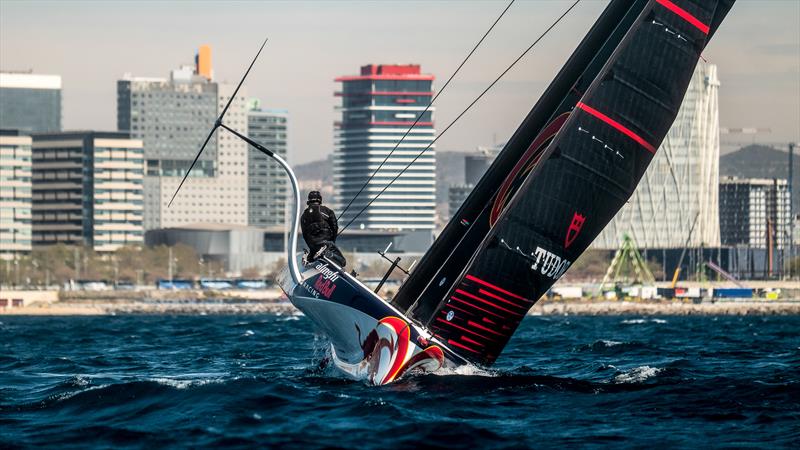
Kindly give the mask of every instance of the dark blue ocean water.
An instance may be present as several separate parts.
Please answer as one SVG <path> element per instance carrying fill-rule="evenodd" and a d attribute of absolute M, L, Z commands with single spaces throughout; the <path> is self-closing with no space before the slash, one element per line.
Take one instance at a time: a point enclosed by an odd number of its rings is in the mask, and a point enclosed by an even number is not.
<path fill-rule="evenodd" d="M 426 446 L 477 448 L 564 447 L 795 447 L 800 443 L 800 317 L 528 317 L 493 370 L 487 373 L 412 376 L 387 387 L 375 387 L 343 379 L 318 366 L 325 353 L 323 341 L 314 334 L 311 323 L 301 316 L 257 316 L 4 317 L 0 317 L 0 446 L 104 447 L 291 446 L 359 448 L 412 448 Z"/>

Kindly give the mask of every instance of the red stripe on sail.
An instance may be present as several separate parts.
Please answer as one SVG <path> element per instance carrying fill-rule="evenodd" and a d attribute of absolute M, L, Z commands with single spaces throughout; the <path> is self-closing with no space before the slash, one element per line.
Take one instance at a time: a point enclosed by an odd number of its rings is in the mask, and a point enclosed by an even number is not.
<path fill-rule="evenodd" d="M 461 339 L 467 342 L 477 345 L 481 347 L 485 347 L 485 345 L 471 339 L 465 336 L 461 336 Z"/>
<path fill-rule="evenodd" d="M 491 283 L 468 274 L 465 278 L 491 288 L 497 291 L 515 298 L 526 301 L 533 302 L 533 301 L 523 297 L 510 292 Z"/>
<path fill-rule="evenodd" d="M 518 308 L 525 309 L 527 309 L 525 307 L 503 298 L 499 296 L 487 291 L 483 289 L 479 289 L 479 293 L 490 297 L 508 304 Z"/>
<path fill-rule="evenodd" d="M 506 312 L 510 314 L 519 315 L 524 315 L 524 313 L 515 312 L 502 307 L 482 298 L 469 293 L 458 288 L 455 292 L 464 295 L 470 298 L 491 306 L 495 308 Z"/>
<path fill-rule="evenodd" d="M 472 316 L 476 316 L 475 312 L 468 311 L 464 309 L 452 304 L 453 303 L 448 302 L 446 306 L 448 307 L 446 308 L 450 308 L 463 312 Z M 442 312 L 446 314 L 446 313 L 443 308 Z"/>
<path fill-rule="evenodd" d="M 627 136 L 638 143 L 650 152 L 654 154 L 656 153 L 656 149 L 646 141 L 635 133 L 623 125 L 597 110 L 589 106 L 582 102 L 578 102 L 576 106 L 580 109 L 601 120 Z"/>
<path fill-rule="evenodd" d="M 479 329 L 484 330 L 497 335 L 505 337 L 505 335 L 496 331 L 490 329 L 468 319 L 467 323 L 468 325 L 473 326 Z"/>
<path fill-rule="evenodd" d="M 440 318 L 437 318 L 436 320 L 466 332 L 473 334 L 482 338 L 490 341 L 496 339 L 494 338 L 488 337 L 478 333 L 474 331 L 458 325 L 451 322 L 449 322 Z"/>
<path fill-rule="evenodd" d="M 506 319 L 504 317 L 498 314 L 477 306 L 457 297 L 451 296 L 451 299 L 459 302 L 464 304 L 468 306 L 492 315 L 502 319 Z"/>
<path fill-rule="evenodd" d="M 473 353 L 480 354 L 480 352 L 476 350 L 464 345 L 452 340 L 448 339 L 448 343 L 455 346 L 471 352 Z"/>
<path fill-rule="evenodd" d="M 697 28 L 702 32 L 707 35 L 710 31 L 709 26 L 705 24 L 688 12 L 669 0 L 656 0 L 657 2 Z"/>

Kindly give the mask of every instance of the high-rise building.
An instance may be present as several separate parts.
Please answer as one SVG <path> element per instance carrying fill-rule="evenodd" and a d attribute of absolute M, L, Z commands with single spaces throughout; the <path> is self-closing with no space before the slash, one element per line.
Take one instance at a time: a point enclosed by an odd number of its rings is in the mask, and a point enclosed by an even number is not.
<path fill-rule="evenodd" d="M 32 191 L 31 156 L 32 137 L 22 135 L 16 130 L 10 130 L 0 129 L 0 259 L 14 259 L 22 254 L 29 253 L 32 248 L 31 199 Z"/>
<path fill-rule="evenodd" d="M 412 164 L 382 195 L 353 222 L 354 227 L 369 229 L 414 230 L 433 230 L 435 223 L 435 179 L 436 157 L 433 145 L 414 161 L 422 151 L 432 143 L 435 137 L 432 108 L 422 114 L 432 97 L 433 75 L 422 74 L 419 65 L 362 65 L 360 75 L 335 78 L 343 87 L 335 94 L 342 98 L 340 122 L 336 123 L 336 147 L 334 153 L 334 187 L 336 203 L 339 211 L 354 197 L 418 118 L 418 122 L 348 210 L 340 219 L 340 224 L 346 224 L 387 186 L 407 165 Z"/>
<path fill-rule="evenodd" d="M 197 53 L 195 66 L 183 66 L 172 71 L 169 78 L 146 78 L 127 76 L 117 82 L 118 130 L 130 133 L 131 137 L 143 141 L 146 164 L 145 183 L 145 229 L 165 228 L 200 222 L 211 222 L 244 225 L 248 224 L 248 149 L 246 144 L 221 129 L 213 136 L 172 205 L 168 206 L 171 198 L 207 136 L 214 122 L 232 94 L 236 86 L 214 82 L 212 76 L 210 48 L 204 47 Z M 231 104 L 224 120 L 227 125 L 243 134 L 247 134 L 247 116 L 244 87 Z"/>
<path fill-rule="evenodd" d="M 286 213 L 288 193 L 288 180 L 283 170 L 276 162 L 259 151 L 251 148 L 248 154 L 248 225 L 260 227 L 281 226 L 286 222 Z M 249 106 L 247 113 L 248 117 L 248 136 L 285 159 L 287 157 L 288 111 L 279 109 L 261 109 L 258 100 L 253 100 Z"/>
<path fill-rule="evenodd" d="M 791 242 L 791 225 L 790 200 L 787 181 L 782 179 L 741 179 L 733 177 L 725 177 L 719 183 L 719 196 L 720 202 L 719 219 L 722 245 L 737 246 L 744 246 L 752 248 L 783 248 Z"/>
<path fill-rule="evenodd" d="M 129 133 L 119 132 L 78 131 L 40 134 L 34 135 L 32 144 L 33 214 L 33 245 L 67 244 L 92 246 L 96 251 L 112 251 L 127 245 L 141 245 L 143 241 L 143 179 L 144 165 L 142 140 L 130 139 Z"/>
<path fill-rule="evenodd" d="M 688 240 L 689 247 L 714 247 L 720 244 L 718 188 L 719 180 L 719 133 L 718 100 L 719 83 L 716 65 L 701 63 L 696 68 L 681 107 L 674 123 L 631 198 L 593 243 L 595 248 L 613 249 L 619 247 L 623 234 L 627 233 L 644 249 L 683 247 Z"/>
<path fill-rule="evenodd" d="M 61 131 L 61 77 L 57 75 L 47 75 L 28 73 L 6 72 L 0 72 L 0 128 L 7 129 L 16 129 L 25 134 L 40 132 Z"/>

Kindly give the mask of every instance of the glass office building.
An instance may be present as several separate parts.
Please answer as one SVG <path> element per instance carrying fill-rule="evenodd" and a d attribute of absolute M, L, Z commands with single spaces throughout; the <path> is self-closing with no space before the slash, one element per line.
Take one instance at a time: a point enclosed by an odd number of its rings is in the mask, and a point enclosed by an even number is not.
<path fill-rule="evenodd" d="M 185 184 L 170 207 L 169 202 L 208 134 L 216 119 L 232 94 L 235 86 L 212 81 L 211 49 L 204 45 L 197 53 L 194 66 L 186 65 L 171 71 L 169 78 L 154 78 L 126 76 L 117 82 L 117 114 L 118 130 L 130 133 L 131 137 L 143 141 L 146 170 L 144 183 L 145 195 L 145 229 L 154 229 L 206 222 L 246 225 L 248 221 L 248 146 L 221 129 L 212 136 Z M 247 114 L 244 87 L 233 102 L 225 118 L 225 123 L 243 134 L 247 134 Z"/>
<path fill-rule="evenodd" d="M 248 154 L 248 222 L 250 226 L 262 227 L 283 226 L 286 222 L 286 214 L 288 195 L 288 180 L 282 168 L 273 160 L 252 147 Z M 287 156 L 289 114 L 287 110 L 275 109 L 262 109 L 257 100 L 252 100 L 247 112 L 248 122 L 248 136 L 261 144 L 286 160 Z"/>
<path fill-rule="evenodd" d="M 0 129 L 14 129 L 26 134 L 41 132 L 61 131 L 61 77 L 57 75 L 45 75 L 28 73 L 0 72 Z"/>

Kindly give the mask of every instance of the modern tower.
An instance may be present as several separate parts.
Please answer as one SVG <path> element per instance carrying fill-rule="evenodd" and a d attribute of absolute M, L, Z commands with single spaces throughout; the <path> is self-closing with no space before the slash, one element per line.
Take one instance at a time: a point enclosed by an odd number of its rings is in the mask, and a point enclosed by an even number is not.
<path fill-rule="evenodd" d="M 6 72 L 0 72 L 0 129 L 15 129 L 25 134 L 61 131 L 61 77 L 57 75 L 45 75 L 28 73 Z"/>
<path fill-rule="evenodd" d="M 197 54 L 194 66 L 183 66 L 171 71 L 170 78 L 148 78 L 127 76 L 117 82 L 118 130 L 130 133 L 131 137 L 143 140 L 146 165 L 144 186 L 145 190 L 145 229 L 167 228 L 201 222 L 211 222 L 244 225 L 248 224 L 248 146 L 221 129 L 213 136 L 172 205 L 168 205 L 182 178 L 190 166 L 216 119 L 236 86 L 212 81 L 211 50 L 204 45 Z M 247 117 L 244 87 L 238 93 L 225 118 L 225 124 L 243 133 L 247 133 Z"/>
<path fill-rule="evenodd" d="M 421 73 L 419 65 L 371 65 L 362 66 L 359 75 L 338 77 L 335 81 L 341 83 L 341 90 L 334 95 L 342 97 L 341 120 L 336 123 L 336 147 L 334 153 L 334 190 L 338 213 L 351 200 L 390 153 L 419 116 L 419 121 L 347 211 L 339 219 L 341 227 L 347 223 L 388 185 L 407 165 L 412 164 L 381 196 L 354 221 L 352 227 L 367 229 L 402 230 L 432 230 L 435 225 L 435 175 L 436 159 L 433 145 L 415 161 L 414 160 L 435 138 L 432 107 L 420 117 L 432 98 L 434 75 Z"/>
<path fill-rule="evenodd" d="M 9 260 L 30 252 L 32 248 L 32 229 L 31 218 L 32 200 L 31 148 L 32 140 L 30 136 L 20 135 L 18 131 L 0 129 L 0 259 Z"/>
<path fill-rule="evenodd" d="M 688 239 L 689 247 L 715 247 L 720 245 L 719 206 L 719 132 L 718 99 L 719 83 L 716 65 L 701 63 L 696 68 L 682 104 L 674 123 L 634 193 L 628 202 L 594 242 L 594 248 L 613 249 L 619 247 L 623 234 L 631 235 L 640 247 L 649 249 L 684 247 Z M 696 224 L 690 236 L 690 231 L 696 220 Z"/>
<path fill-rule="evenodd" d="M 720 228 L 722 245 L 743 246 L 754 248 L 784 248 L 789 245 L 791 220 L 789 191 L 787 181 L 783 179 L 743 179 L 725 176 L 719 183 L 720 207 Z"/>
<path fill-rule="evenodd" d="M 283 226 L 286 221 L 286 214 L 288 191 L 287 179 L 281 167 L 273 160 L 252 147 L 248 154 L 248 225 L 259 227 Z M 247 111 L 248 119 L 248 133 L 249 137 L 262 144 L 283 158 L 287 158 L 288 111 L 279 109 L 262 109 L 258 100 L 252 100 Z"/>
<path fill-rule="evenodd" d="M 116 132 L 78 131 L 40 134 L 34 135 L 32 149 L 33 195 L 33 245 L 71 244 L 91 246 L 97 251 L 113 251 L 122 246 L 143 244 L 143 182 L 144 160 L 141 140 L 130 139 L 128 133 Z"/>

